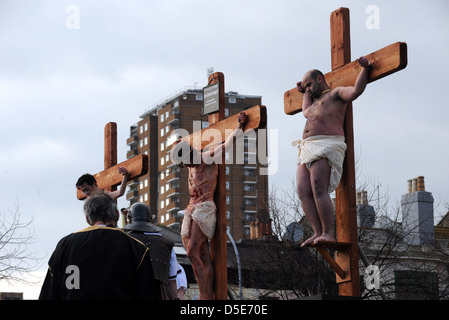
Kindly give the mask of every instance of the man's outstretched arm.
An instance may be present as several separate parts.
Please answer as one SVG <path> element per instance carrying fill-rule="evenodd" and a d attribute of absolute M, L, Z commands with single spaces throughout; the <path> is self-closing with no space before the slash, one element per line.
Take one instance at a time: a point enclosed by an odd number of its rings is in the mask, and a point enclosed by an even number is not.
<path fill-rule="evenodd" d="M 354 86 L 346 87 L 340 87 L 336 88 L 338 96 L 342 101 L 347 102 L 352 102 L 361 95 L 364 91 L 368 82 L 368 76 L 371 64 L 366 57 L 360 57 L 357 61 L 362 68 L 362 69 L 358 77 Z"/>
<path fill-rule="evenodd" d="M 212 157 L 217 156 L 219 153 L 224 151 L 227 147 L 229 145 L 233 142 L 233 138 L 239 135 L 242 131 L 247 121 L 247 117 L 245 113 L 241 111 L 238 117 L 238 121 L 239 121 L 232 133 L 227 137 L 225 142 L 209 151 L 205 152 L 209 152 L 209 156 Z"/>

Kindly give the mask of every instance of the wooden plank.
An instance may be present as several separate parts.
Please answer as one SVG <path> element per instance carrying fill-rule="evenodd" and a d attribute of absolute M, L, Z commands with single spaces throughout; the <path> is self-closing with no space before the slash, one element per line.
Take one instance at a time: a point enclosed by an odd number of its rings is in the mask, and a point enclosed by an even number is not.
<path fill-rule="evenodd" d="M 109 168 L 117 164 L 117 125 L 114 121 L 106 124 L 104 131 L 104 169 Z M 116 186 L 111 185 L 104 188 L 105 190 L 110 191 L 116 191 Z"/>
<path fill-rule="evenodd" d="M 207 146 L 212 143 L 219 143 L 224 142 L 225 138 L 225 130 L 233 130 L 236 126 L 238 117 L 238 113 L 225 119 L 215 123 L 210 124 L 209 127 L 193 133 L 187 136 L 183 137 L 182 141 L 183 140 L 189 142 L 194 148 L 198 149 L 197 144 L 201 143 L 201 151 Z M 262 105 L 258 105 L 246 110 L 243 110 L 248 117 L 248 121 L 244 128 L 244 132 L 251 130 L 260 129 L 266 127 L 267 120 L 267 116 L 266 107 Z M 216 129 L 220 134 L 221 141 L 216 141 L 215 136 L 205 133 L 211 129 Z"/>
<path fill-rule="evenodd" d="M 119 185 L 123 180 L 123 176 L 118 171 L 118 167 L 125 167 L 128 171 L 130 175 L 129 180 L 135 179 L 146 174 L 148 171 L 148 156 L 144 154 L 140 154 L 132 158 L 121 163 L 106 169 L 105 170 L 94 175 L 95 178 L 100 189 L 106 189 L 107 187 Z M 80 201 L 86 198 L 81 191 L 77 190 L 77 197 Z"/>
<path fill-rule="evenodd" d="M 353 122 L 352 102 L 347 105 L 344 124 L 345 138 L 347 149 L 343 165 L 343 174 L 339 185 L 336 190 L 336 236 L 339 242 L 350 242 L 349 252 L 344 252 L 335 255 L 335 262 L 346 271 L 347 275 L 343 276 L 337 273 L 336 280 L 339 285 L 339 295 L 346 296 L 360 296 L 360 292 L 358 260 L 358 250 L 354 250 L 357 245 L 357 228 L 355 174 L 354 151 Z M 350 30 L 349 17 L 349 9 L 345 8 L 341 8 L 331 13 L 331 48 L 341 52 L 332 54 L 332 66 L 339 69 L 332 70 L 332 75 L 329 80 L 333 86 L 340 86 L 342 82 L 335 81 L 335 78 L 340 79 L 349 78 L 355 80 L 358 76 L 360 69 L 357 62 L 351 66 Z M 353 72 L 357 66 L 358 72 Z M 350 68 L 346 68 L 349 64 Z"/>
<path fill-rule="evenodd" d="M 218 165 L 218 171 L 217 184 L 214 196 L 214 202 L 217 208 L 216 215 L 216 227 L 214 235 L 210 242 L 210 250 L 211 258 L 214 270 L 213 297 L 216 300 L 227 300 L 227 240 L 226 229 L 227 225 L 226 216 L 226 188 L 225 184 L 226 178 L 225 169 L 225 165 Z M 208 84 L 219 83 L 220 90 L 219 103 L 219 111 L 209 115 L 208 119 L 210 126 L 205 130 L 215 127 L 220 127 L 225 118 L 224 112 L 225 106 L 225 99 L 224 76 L 222 72 L 217 72 L 210 75 L 208 80 Z M 222 163 L 224 163 L 224 152 L 222 156 Z"/>
<path fill-rule="evenodd" d="M 313 244 L 312 247 L 321 247 L 340 251 L 347 250 L 351 244 L 350 242 L 335 242 L 323 241 L 317 244 Z"/>
<path fill-rule="evenodd" d="M 327 249 L 321 246 L 316 246 L 316 249 L 321 255 L 328 263 L 331 267 L 341 279 L 344 279 L 347 275 L 346 271 L 342 269 L 330 254 L 327 250 Z"/>
<path fill-rule="evenodd" d="M 407 44 L 403 42 L 397 42 L 372 53 L 366 56 L 372 65 L 372 70 L 370 71 L 368 83 L 375 81 L 403 69 L 407 66 Z M 350 86 L 354 85 L 361 68 L 357 62 L 354 61 L 325 74 L 326 81 L 331 88 L 334 88 L 340 86 Z M 289 115 L 294 115 L 302 110 L 302 95 L 295 87 L 284 93 L 284 112 Z"/>

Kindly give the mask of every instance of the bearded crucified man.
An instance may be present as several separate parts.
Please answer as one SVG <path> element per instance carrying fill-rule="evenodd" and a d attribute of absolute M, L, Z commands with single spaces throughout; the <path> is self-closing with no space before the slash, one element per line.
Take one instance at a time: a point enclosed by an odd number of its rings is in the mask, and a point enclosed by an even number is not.
<path fill-rule="evenodd" d="M 208 300 L 212 299 L 214 272 L 209 249 L 208 240 L 212 239 L 215 231 L 216 219 L 216 207 L 214 201 L 214 195 L 217 184 L 218 176 L 218 167 L 214 159 L 221 159 L 222 153 L 228 145 L 232 143 L 234 137 L 241 133 L 247 121 L 247 117 L 245 113 L 241 112 L 238 118 L 238 123 L 232 134 L 227 137 L 225 143 L 206 151 L 200 152 L 194 149 L 186 142 L 177 141 L 177 145 L 172 149 L 172 161 L 182 167 L 187 167 L 189 171 L 188 183 L 190 198 L 189 204 L 185 210 L 185 215 L 182 223 L 181 232 L 183 244 L 187 251 L 187 255 L 190 259 L 200 292 L 199 297 L 200 300 Z"/>
<path fill-rule="evenodd" d="M 337 87 L 331 90 L 326 82 L 323 74 L 318 70 L 311 70 L 304 75 L 303 80 L 297 83 L 298 90 L 304 94 L 302 110 L 304 116 L 307 120 L 299 147 L 300 153 L 298 157 L 297 176 L 297 191 L 305 214 L 313 229 L 314 235 L 301 245 L 306 246 L 323 242 L 335 242 L 333 225 L 334 221 L 332 201 L 329 195 L 338 186 L 342 173 L 342 167 L 346 150 L 346 146 L 343 126 L 347 104 L 353 101 L 364 92 L 368 79 L 370 64 L 366 57 L 362 57 L 356 60 L 362 68 L 354 86 L 344 87 Z"/>

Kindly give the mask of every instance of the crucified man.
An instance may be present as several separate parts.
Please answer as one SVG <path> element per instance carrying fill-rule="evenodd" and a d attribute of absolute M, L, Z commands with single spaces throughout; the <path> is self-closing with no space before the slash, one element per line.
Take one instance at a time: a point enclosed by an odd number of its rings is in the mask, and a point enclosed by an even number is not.
<path fill-rule="evenodd" d="M 171 158 L 173 162 L 182 167 L 187 167 L 189 172 L 188 183 L 190 198 L 189 203 L 185 210 L 185 215 L 182 223 L 181 232 L 183 244 L 187 251 L 187 255 L 190 259 L 200 292 L 199 297 L 200 300 L 208 300 L 212 299 L 214 272 L 209 249 L 208 240 L 212 239 L 215 231 L 216 219 L 216 207 L 214 201 L 214 195 L 217 184 L 218 176 L 218 167 L 214 159 L 222 159 L 221 155 L 228 145 L 232 143 L 234 137 L 241 133 L 247 121 L 247 117 L 245 113 L 241 112 L 238 118 L 238 124 L 232 133 L 227 137 L 225 142 L 214 148 L 201 152 L 193 148 L 186 142 L 181 142 L 180 139 L 172 150 Z"/>
<path fill-rule="evenodd" d="M 313 229 L 314 235 L 301 245 L 306 246 L 323 242 L 335 242 L 333 223 L 333 205 L 329 195 L 338 186 L 342 173 L 342 168 L 346 150 L 346 146 L 343 126 L 347 104 L 353 101 L 364 92 L 368 79 L 370 63 L 364 56 L 356 60 L 362 68 L 354 86 L 344 87 L 337 87 L 331 90 L 326 82 L 323 74 L 318 70 L 311 70 L 304 75 L 303 80 L 297 83 L 298 90 L 304 94 L 302 110 L 304 116 L 307 120 L 299 146 L 300 152 L 298 157 L 297 176 L 297 191 L 305 214 Z"/>

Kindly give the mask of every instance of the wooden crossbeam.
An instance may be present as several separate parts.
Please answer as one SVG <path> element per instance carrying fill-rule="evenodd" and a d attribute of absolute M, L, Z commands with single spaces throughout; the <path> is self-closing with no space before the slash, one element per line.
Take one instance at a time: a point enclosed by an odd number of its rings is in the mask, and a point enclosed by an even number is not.
<path fill-rule="evenodd" d="M 108 168 L 96 174 L 94 174 L 97 184 L 100 189 L 105 189 L 119 185 L 123 181 L 123 176 L 118 171 L 118 167 L 124 167 L 128 170 L 129 174 L 129 180 L 135 179 L 146 174 L 148 171 L 148 156 L 144 154 L 140 154 L 132 158 L 121 163 Z M 79 190 L 77 190 L 77 199 L 82 200 L 87 197 Z"/>
<path fill-rule="evenodd" d="M 368 83 L 375 81 L 403 69 L 407 66 L 407 45 L 403 42 L 397 42 L 372 53 L 366 56 L 371 63 L 373 69 L 370 71 Z M 332 88 L 343 86 L 353 86 L 360 72 L 361 68 L 356 60 L 337 69 L 335 69 L 325 74 L 325 79 L 331 89 Z M 289 115 L 293 115 L 301 111 L 302 111 L 302 100 L 303 94 L 301 94 L 296 87 L 289 90 L 284 93 L 284 112 Z"/>
<path fill-rule="evenodd" d="M 183 137 L 182 141 L 183 140 L 189 142 L 194 148 L 198 149 L 197 143 L 201 142 L 201 150 L 203 150 L 206 146 L 210 146 L 211 142 L 215 143 L 219 143 L 224 142 L 226 138 L 225 134 L 225 130 L 231 131 L 235 128 L 238 118 L 238 114 L 236 114 L 218 122 L 212 124 L 207 128 L 195 132 L 187 136 Z M 262 105 L 258 105 L 243 111 L 244 111 L 248 118 L 248 121 L 245 126 L 244 133 L 250 130 L 261 129 L 266 127 L 267 120 L 267 116 L 266 107 Z M 219 141 L 214 141 L 216 140 L 214 136 L 207 133 L 211 129 L 215 129 L 219 131 L 221 140 Z"/>

